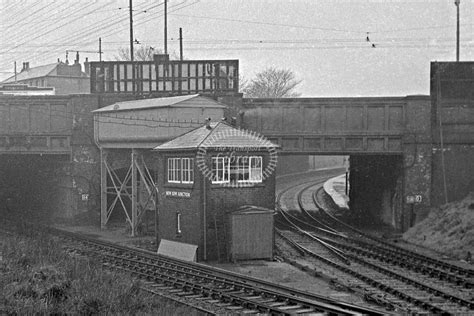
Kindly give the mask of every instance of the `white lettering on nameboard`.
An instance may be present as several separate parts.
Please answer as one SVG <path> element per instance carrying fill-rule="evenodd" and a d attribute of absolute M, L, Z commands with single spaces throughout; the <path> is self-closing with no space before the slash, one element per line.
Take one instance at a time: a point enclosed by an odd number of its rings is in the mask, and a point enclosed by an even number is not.
<path fill-rule="evenodd" d="M 191 193 L 190 192 L 174 191 L 165 191 L 165 195 L 168 197 L 174 197 L 185 198 L 189 198 L 191 197 Z"/>

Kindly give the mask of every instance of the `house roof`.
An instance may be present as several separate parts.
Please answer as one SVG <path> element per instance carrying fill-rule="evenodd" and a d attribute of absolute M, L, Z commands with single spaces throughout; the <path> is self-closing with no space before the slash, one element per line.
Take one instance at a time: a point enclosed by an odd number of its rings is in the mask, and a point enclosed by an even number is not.
<path fill-rule="evenodd" d="M 52 63 L 54 64 L 49 64 L 36 67 L 29 68 L 28 70 L 24 70 L 16 74 L 16 81 L 20 81 L 35 78 L 48 76 L 47 75 L 54 71 L 58 64 L 59 63 Z M 12 76 L 2 82 L 3 83 L 15 82 L 15 76 Z"/>
<path fill-rule="evenodd" d="M 161 151 L 180 150 L 204 148 L 217 150 L 221 149 L 238 148 L 242 149 L 255 150 L 274 148 L 278 148 L 279 146 L 262 137 L 251 131 L 237 129 L 223 122 L 211 122 L 209 126 L 205 125 L 175 138 L 174 139 L 156 147 L 154 150 Z"/>
<path fill-rule="evenodd" d="M 182 107 L 197 106 L 205 108 L 226 108 L 226 106 L 210 98 L 204 97 L 197 94 L 189 95 L 170 97 L 158 98 L 154 98 L 139 100 L 125 101 L 116 103 L 93 111 L 95 113 L 134 110 L 147 109 L 151 108 L 174 107 Z M 195 102 L 200 103 L 197 105 Z"/>

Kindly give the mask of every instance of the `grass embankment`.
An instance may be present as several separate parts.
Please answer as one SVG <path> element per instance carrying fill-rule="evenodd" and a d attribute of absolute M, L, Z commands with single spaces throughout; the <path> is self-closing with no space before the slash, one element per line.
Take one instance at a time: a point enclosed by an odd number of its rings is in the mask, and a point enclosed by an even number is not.
<path fill-rule="evenodd" d="M 140 282 L 124 274 L 110 272 L 106 270 L 98 263 L 91 259 L 80 259 L 71 257 L 64 252 L 56 240 L 44 234 L 38 233 L 30 233 L 25 236 L 0 236 L 0 314 L 15 314 L 19 315 L 36 314 L 115 314 L 128 315 L 132 314 L 147 315 L 185 315 L 196 314 L 191 308 L 179 307 L 173 302 L 158 297 L 140 290 Z"/>
<path fill-rule="evenodd" d="M 422 245 L 460 259 L 464 259 L 472 262 L 474 253 L 474 192 L 471 192 L 467 197 L 460 201 L 449 203 L 432 209 L 427 218 L 408 230 L 404 235 L 404 239 L 414 243 Z"/>

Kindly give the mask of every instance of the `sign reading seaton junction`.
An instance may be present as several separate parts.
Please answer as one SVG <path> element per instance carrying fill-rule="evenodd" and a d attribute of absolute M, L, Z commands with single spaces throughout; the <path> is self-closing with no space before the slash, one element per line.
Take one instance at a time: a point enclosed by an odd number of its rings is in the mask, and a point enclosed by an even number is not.
<path fill-rule="evenodd" d="M 170 197 L 185 198 L 189 198 L 191 197 L 191 193 L 190 192 L 176 191 L 172 191 L 167 190 L 165 193 L 166 197 Z"/>

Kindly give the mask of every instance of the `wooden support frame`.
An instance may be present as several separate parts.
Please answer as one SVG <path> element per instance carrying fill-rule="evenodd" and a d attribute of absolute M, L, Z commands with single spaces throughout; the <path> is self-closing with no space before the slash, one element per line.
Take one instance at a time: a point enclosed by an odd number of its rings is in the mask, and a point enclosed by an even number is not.
<path fill-rule="evenodd" d="M 101 227 L 106 228 L 108 222 L 114 210 L 121 208 L 131 229 L 131 236 L 137 236 L 139 227 L 147 208 L 152 207 L 155 211 L 157 207 L 156 202 L 158 194 L 157 187 L 153 178 L 152 174 L 146 164 L 142 152 L 132 148 L 130 155 L 130 162 L 125 176 L 122 179 L 117 173 L 112 165 L 113 161 L 108 151 L 101 149 Z M 140 197 L 139 187 L 144 186 L 145 191 L 141 192 L 144 196 Z M 108 204 L 108 196 L 113 196 L 112 202 Z M 127 207 L 126 199 L 131 203 L 131 207 Z M 130 181 L 132 185 L 127 185 Z"/>
<path fill-rule="evenodd" d="M 134 61 L 90 62 L 91 84 L 91 93 L 126 93 L 147 94 L 151 93 L 170 94 L 219 93 L 238 93 L 238 70 L 239 64 L 238 60 L 193 60 L 177 61 L 161 59 L 163 60 L 143 61 Z M 133 89 L 129 89 L 127 82 L 132 82 L 137 83 L 132 85 Z M 137 67 L 135 72 L 128 71 L 130 66 Z M 144 66 L 148 71 L 149 75 L 144 77 Z M 143 85 L 147 85 L 149 89 L 143 89 Z M 183 87 L 183 82 L 187 82 L 186 87 Z M 225 84 L 221 86 L 220 85 L 225 79 Z M 150 73 L 156 73 L 153 78 Z M 190 85 L 193 80 L 195 85 Z M 188 69 L 183 73 L 182 69 Z M 218 65 L 216 69 L 214 65 Z M 208 71 L 205 67 L 209 67 Z M 122 87 L 120 83 L 124 83 Z"/>

